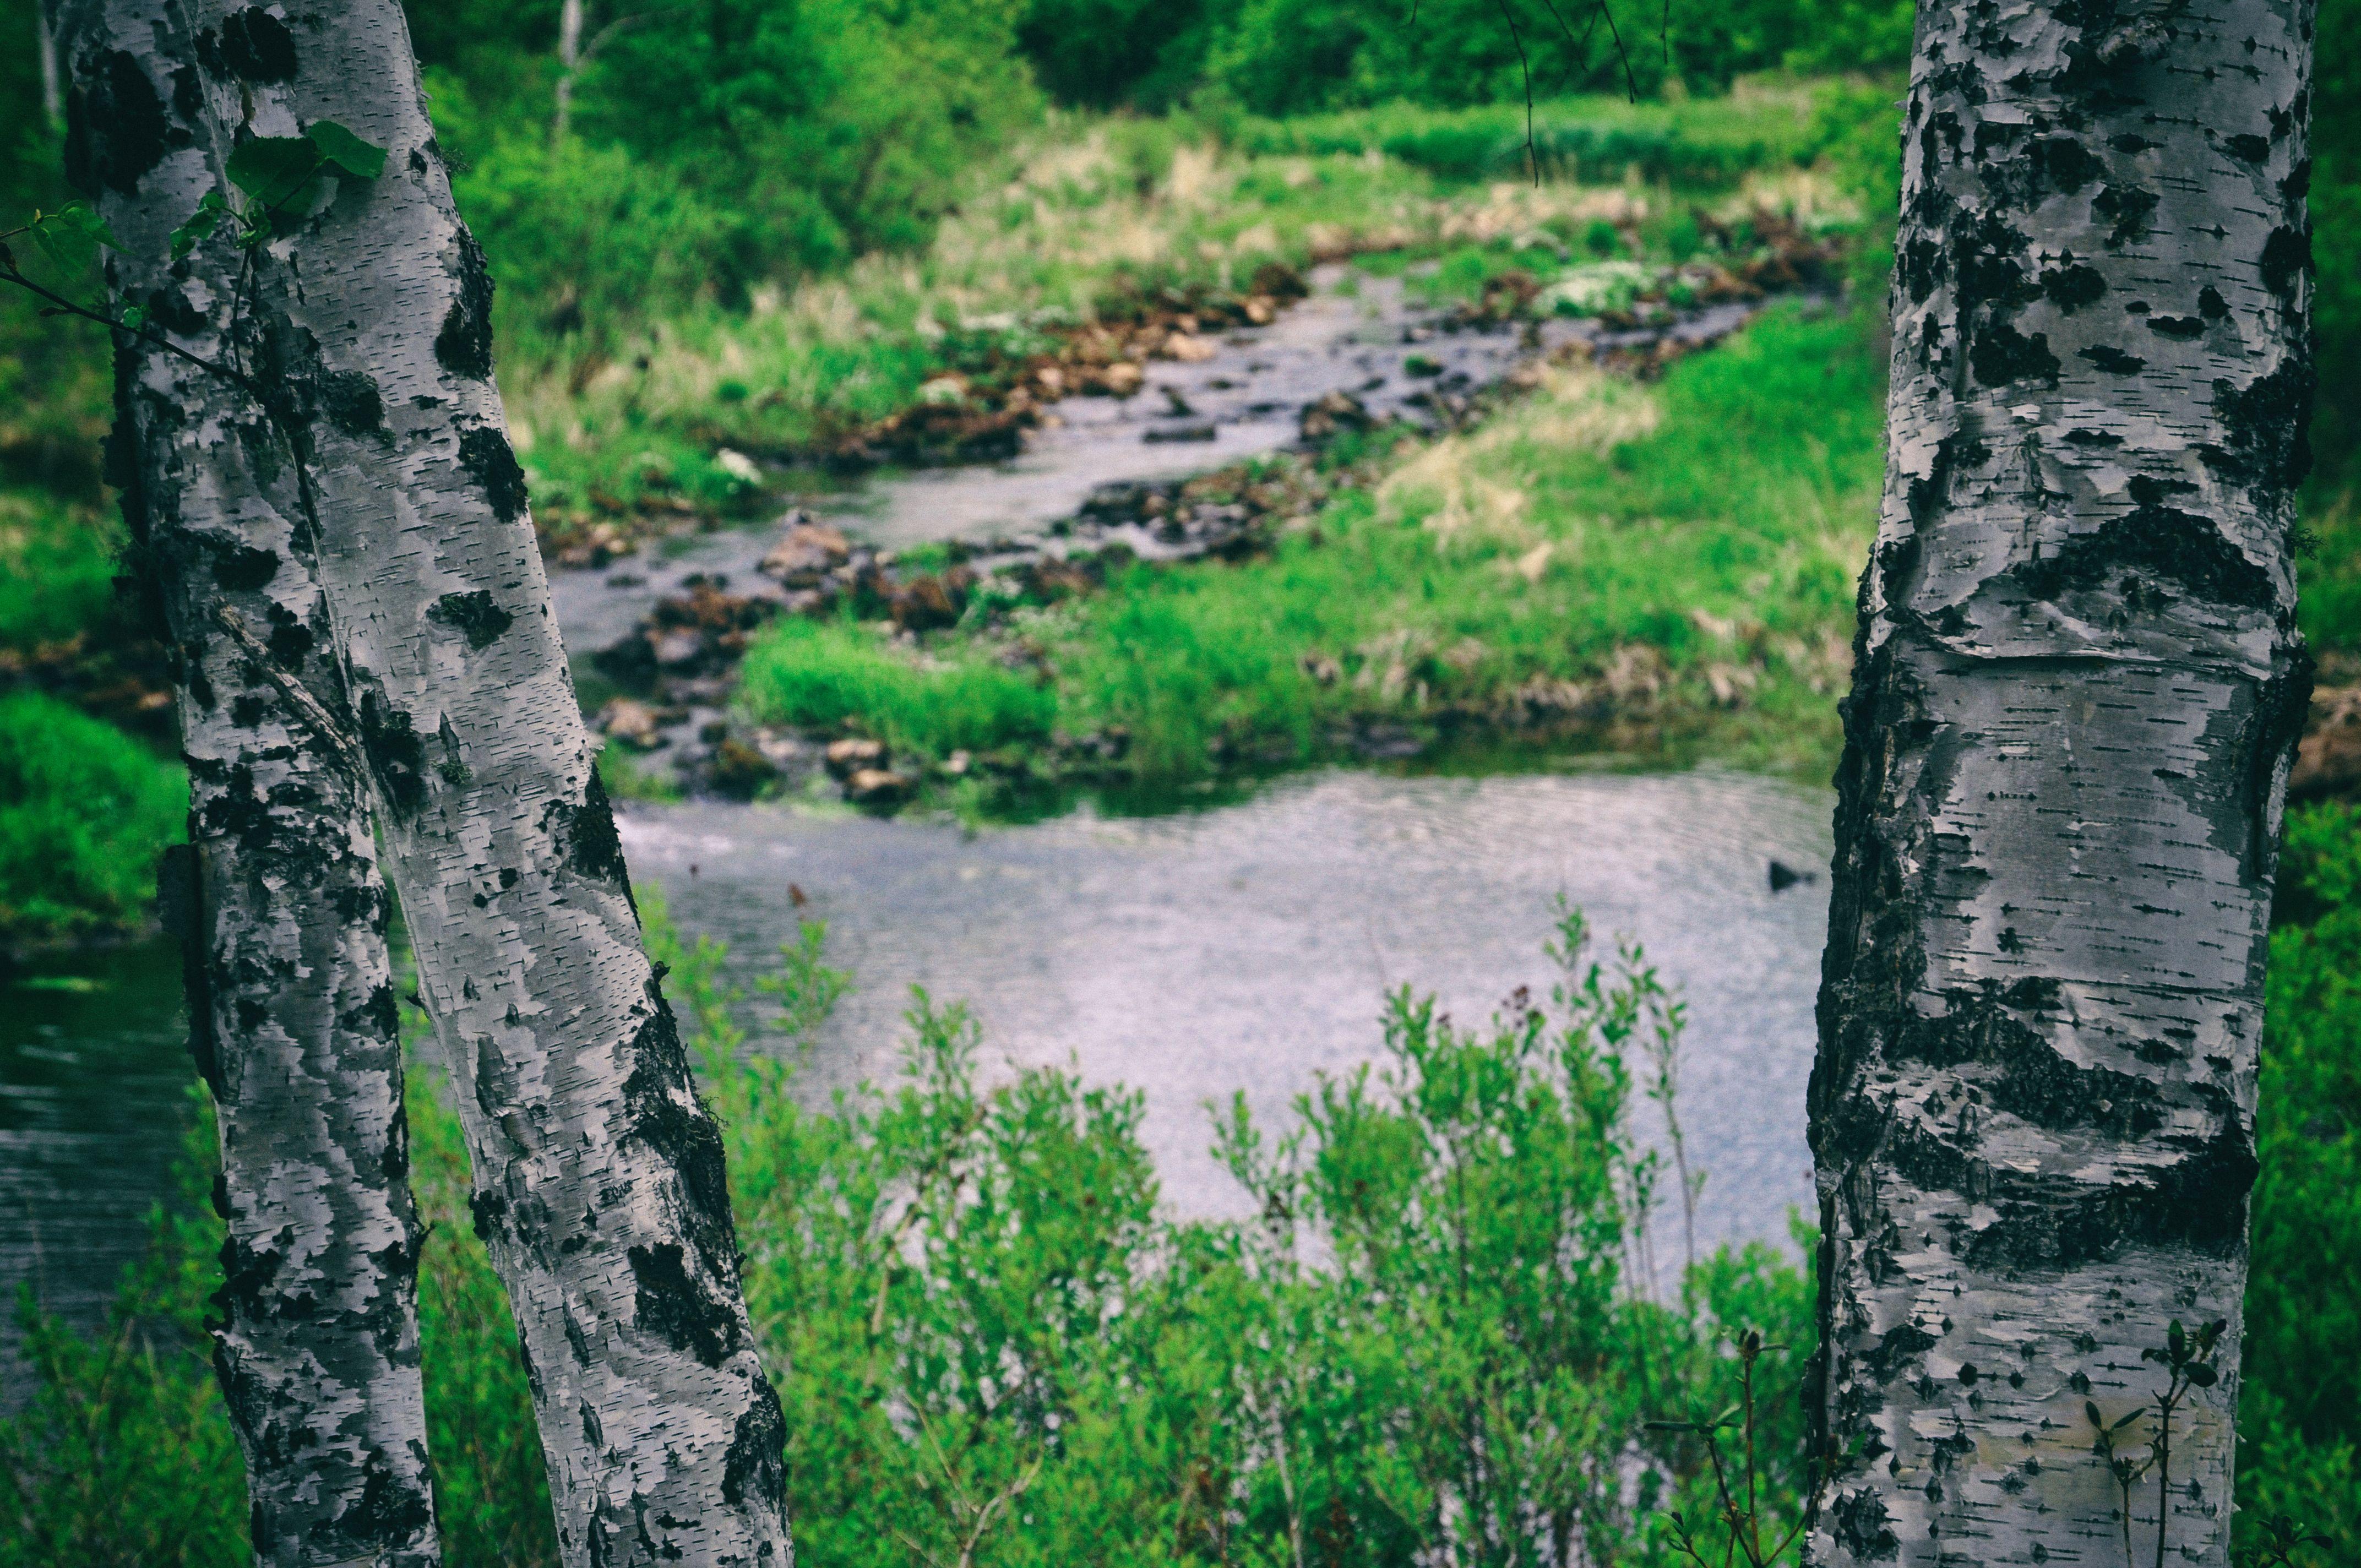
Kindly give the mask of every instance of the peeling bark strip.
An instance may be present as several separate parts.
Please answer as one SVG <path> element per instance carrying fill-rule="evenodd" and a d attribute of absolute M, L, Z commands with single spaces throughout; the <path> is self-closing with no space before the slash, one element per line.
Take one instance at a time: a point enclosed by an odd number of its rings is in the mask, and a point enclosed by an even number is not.
<path fill-rule="evenodd" d="M 1809 1544 L 1817 1563 L 2121 1563 L 2127 1525 L 2085 1404 L 2111 1423 L 2147 1405 L 2116 1443 L 2135 1455 L 2155 1441 L 2164 1369 L 2141 1358 L 2171 1321 L 2229 1321 L 2222 1382 L 2191 1397 L 2171 1431 L 2170 1561 L 2227 1563 L 2237 1353 L 2268 912 L 2282 794 L 2310 676 L 2293 621 L 2292 490 L 2307 465 L 2309 241 L 2303 205 L 2312 7 L 2306 0 L 2080 0 L 2054 6 L 1924 0 L 1905 119 L 1886 490 L 1880 536 L 1867 573 L 1837 818 L 1838 854 L 1810 1111 L 1822 1224 L 1818 1435 L 1842 1456 Z M 2154 1475 L 2134 1486 L 2128 1532 L 2137 1562 L 2162 1561 Z"/>
<path fill-rule="evenodd" d="M 364 784 L 312 734 L 291 693 L 332 714 L 346 706 L 288 450 L 236 388 L 128 334 L 117 334 L 117 427 L 110 456 L 144 577 L 158 595 L 178 671 L 179 718 L 192 782 L 191 850 L 175 860 L 165 903 L 188 956 L 192 1048 L 217 1110 L 224 1172 L 214 1199 L 228 1226 L 214 1338 L 221 1387 L 247 1467 L 255 1560 L 272 1567 L 343 1563 L 419 1568 L 439 1562 L 426 1451 L 414 1288 L 421 1233 L 408 1188 L 400 1052 L 387 944 L 388 901 L 377 864 Z M 184 350 L 216 362 L 228 357 L 235 249 L 218 241 L 168 265 L 169 233 L 220 180 L 219 161 L 190 109 L 194 41 L 161 0 L 64 5 L 59 32 L 68 54 L 75 166 L 128 254 L 109 253 L 109 285 L 120 302 L 143 305 Z M 271 34 L 258 26 L 241 34 L 238 48 L 269 56 Z M 247 642 L 224 635 L 223 610 L 253 630 Z"/>
<path fill-rule="evenodd" d="M 612 817 L 593 771 L 490 365 L 490 278 L 454 208 L 397 0 L 271 7 L 276 32 L 251 8 L 213 1 L 187 6 L 205 140 L 225 150 L 242 132 L 288 137 L 331 118 L 389 155 L 375 181 L 329 181 L 298 230 L 259 256 L 247 306 L 275 423 L 297 437 L 324 592 L 426 999 L 456 1081 L 475 1174 L 474 1210 L 522 1329 L 565 1560 L 579 1567 L 676 1562 L 788 1568 L 781 1417 L 742 1301 L 720 1146 L 642 944 Z"/>

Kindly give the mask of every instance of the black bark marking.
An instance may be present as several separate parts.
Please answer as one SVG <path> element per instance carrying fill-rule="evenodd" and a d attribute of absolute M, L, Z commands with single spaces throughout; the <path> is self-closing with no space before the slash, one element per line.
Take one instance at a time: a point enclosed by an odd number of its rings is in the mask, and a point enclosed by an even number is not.
<path fill-rule="evenodd" d="M 682 1222 L 708 1267 L 725 1274 L 733 1270 L 735 1255 L 724 1148 L 717 1125 L 697 1096 L 673 1013 L 652 979 L 649 988 L 653 1010 L 634 1036 L 629 1051 L 633 1065 L 622 1089 L 627 1134 L 660 1156 L 680 1174 L 688 1200 Z"/>
<path fill-rule="evenodd" d="M 475 379 L 489 378 L 493 367 L 492 314 L 493 285 L 481 247 L 463 224 L 458 229 L 458 257 L 453 270 L 459 286 L 434 345 L 438 361 L 451 373 Z"/>
<path fill-rule="evenodd" d="M 691 1352 L 706 1366 L 718 1369 L 738 1347 L 740 1336 L 735 1313 L 727 1303 L 712 1300 L 687 1271 L 685 1249 L 678 1243 L 659 1243 L 653 1246 L 632 1245 L 626 1254 L 636 1283 L 635 1321 L 639 1329 L 660 1335 L 674 1350 Z"/>
<path fill-rule="evenodd" d="M 409 713 L 390 708 L 377 691 L 364 693 L 359 714 L 362 744 L 390 809 L 399 816 L 412 815 L 423 806 L 426 794 L 426 761 L 424 742 Z"/>
<path fill-rule="evenodd" d="M 63 168 L 68 181 L 82 194 L 95 197 L 102 186 L 126 196 L 137 196 L 139 181 L 161 162 L 170 144 L 172 130 L 162 98 L 136 57 L 118 49 L 103 54 L 86 82 L 78 83 L 69 98 L 69 128 Z"/>
<path fill-rule="evenodd" d="M 1883 1336 L 1878 1346 L 1860 1354 L 1859 1362 L 1881 1384 L 1886 1382 L 1926 1352 L 1938 1344 L 1938 1338 L 1906 1321 Z"/>
<path fill-rule="evenodd" d="M 2290 358 L 2276 370 L 2241 388 L 2224 378 L 2213 382 L 2213 409 L 2227 438 L 2227 447 L 2206 447 L 2202 454 L 2213 471 L 2253 489 L 2257 506 L 2274 512 L 2285 504 L 2311 469 L 2312 460 L 2308 433 L 2318 373 L 2308 354 Z"/>
<path fill-rule="evenodd" d="M 2190 593 L 2216 605 L 2267 610 L 2275 607 L 2276 596 L 2270 576 L 2221 533 L 2211 519 L 2163 505 L 2161 483 L 2135 477 L 2132 484 L 2136 510 L 2063 543 L 2054 554 L 2011 568 L 2010 575 L 2035 598 L 2053 601 L 2067 591 L 2093 589 L 2129 570 L 2179 581 Z"/>
<path fill-rule="evenodd" d="M 2044 291 L 2065 313 L 2093 303 L 2104 295 L 2107 286 L 2103 277 L 2096 269 L 2081 264 L 2072 264 L 2043 275 L 2041 281 Z"/>
<path fill-rule="evenodd" d="M 750 1492 L 784 1512 L 785 1508 L 784 1419 L 777 1393 L 765 1376 L 757 1379 L 753 1403 L 739 1417 L 725 1459 L 722 1489 L 725 1501 L 734 1507 L 742 1504 Z"/>
<path fill-rule="evenodd" d="M 316 634 L 283 606 L 273 603 L 267 606 L 267 615 L 272 628 L 265 642 L 277 663 L 289 673 L 300 672 L 305 660 L 316 644 Z"/>
<path fill-rule="evenodd" d="M 2268 137 L 2252 134 L 2243 134 L 2224 138 L 2222 145 L 2230 155 L 2247 162 L 2260 164 L 2267 161 L 2270 154 L 2271 143 Z"/>
<path fill-rule="evenodd" d="M 477 1191 L 470 1194 L 469 1202 L 472 1227 L 478 1238 L 490 1246 L 504 1234 L 509 1205 L 504 1196 L 495 1191 Z"/>
<path fill-rule="evenodd" d="M 2113 227 L 2104 244 L 2113 249 L 2146 237 L 2149 232 L 2149 218 L 2160 203 L 2158 192 L 2132 187 L 2108 185 L 2092 203 L 2093 211 L 2110 221 Z"/>
<path fill-rule="evenodd" d="M 630 884 L 619 833 L 615 827 L 611 806 L 600 780 L 593 771 L 586 785 L 584 803 L 578 806 L 564 802 L 552 802 L 544 810 L 542 827 L 551 839 L 562 862 L 577 874 L 631 894 Z"/>
<path fill-rule="evenodd" d="M 2078 356 L 2087 360 L 2102 371 L 2121 375 L 2135 375 L 2146 370 L 2147 363 L 2145 359 L 2107 345 L 2095 345 L 2078 350 Z"/>
<path fill-rule="evenodd" d="M 384 1041 L 397 1039 L 399 1025 L 398 1007 L 390 984 L 381 983 L 374 988 L 367 1000 L 346 1013 L 339 1020 L 340 1025 L 348 1032 Z"/>
<path fill-rule="evenodd" d="M 1905 1019 L 1888 1051 L 1891 1060 L 1917 1060 L 1941 1069 L 1989 1068 L 1969 1080 L 1997 1109 L 2053 1132 L 2091 1128 L 2120 1140 L 2144 1139 L 2168 1122 L 2168 1112 L 2161 1086 L 2151 1080 L 2106 1069 L 2080 1067 L 2059 1056 L 2047 1037 L 2016 1015 L 2056 998 L 2056 983 L 2023 980 L 2007 988 L 1988 981 L 1981 990 L 1946 992 L 1949 1011 L 1933 1018 L 1915 1014 Z"/>
<path fill-rule="evenodd" d="M 2270 817 L 2280 765 L 2291 758 L 2301 738 L 2309 718 L 2317 666 L 2308 649 L 2300 648 L 2288 671 L 2259 687 L 2246 740 L 2247 767 L 2242 782 L 2242 804 L 2246 831 L 2242 861 L 2250 878 L 2269 879 L 2277 869 L 2278 836 L 2271 831 Z"/>
<path fill-rule="evenodd" d="M 201 848 L 193 841 L 166 848 L 159 867 L 158 910 L 160 926 L 180 945 L 190 1029 L 188 1049 L 201 1078 L 218 1099 L 224 1091 L 218 1041 L 214 1029 L 210 953 L 212 943 L 211 918 L 204 903 Z M 222 1217 L 227 1218 L 225 1188 Z"/>
<path fill-rule="evenodd" d="M 191 302 L 180 290 L 159 287 L 148 291 L 143 302 L 156 323 L 175 334 L 192 335 L 202 331 L 207 324 L 207 317 Z"/>
<path fill-rule="evenodd" d="M 202 87 L 196 68 L 186 64 L 174 68 L 170 74 L 172 111 L 184 125 L 195 124 L 203 112 Z"/>
<path fill-rule="evenodd" d="M 459 442 L 460 464 L 481 484 L 496 516 L 502 521 L 511 521 L 524 512 L 530 501 L 524 472 L 504 433 L 497 427 L 478 425 L 462 432 Z"/>
<path fill-rule="evenodd" d="M 2192 340 L 2202 335 L 2207 326 L 2201 317 L 2181 317 L 2150 316 L 2147 323 L 2148 329 L 2169 338 L 2184 341 Z"/>
<path fill-rule="evenodd" d="M 1863 1488 L 1839 1496 L 1831 1508 L 1836 1539 L 1843 1549 L 1856 1557 L 1876 1562 L 1897 1557 L 1900 1543 L 1882 1497 L 1873 1490 Z"/>
<path fill-rule="evenodd" d="M 2049 348 L 2047 334 L 2026 335 L 2005 323 L 1995 323 L 1974 333 L 1970 350 L 1970 363 L 1979 381 L 1988 386 L 2003 386 L 2018 380 L 2039 379 L 2054 384 L 2062 367 Z"/>
<path fill-rule="evenodd" d="M 2264 284 L 2285 302 L 2291 303 L 2296 300 L 2298 283 L 2311 275 L 2313 260 L 2310 233 L 2283 225 L 2274 230 L 2266 241 L 2259 264 Z"/>
<path fill-rule="evenodd" d="M 355 1547 L 391 1551 L 407 1545 L 418 1531 L 433 1522 L 432 1511 L 419 1486 L 393 1474 L 380 1453 L 372 1453 L 368 1458 L 360 1496 L 337 1516 L 332 1528 L 335 1538 Z M 369 1551 L 358 1555 L 376 1555 Z"/>
<path fill-rule="evenodd" d="M 1958 1255 L 1969 1266 L 2007 1273 L 2076 1268 L 2114 1257 L 2127 1247 L 2180 1245 L 2216 1257 L 2229 1255 L 2244 1245 L 2246 1198 L 2260 1168 L 2233 1117 L 2218 1134 L 2168 1166 L 2123 1171 L 2110 1186 L 2096 1186 L 2080 1173 L 2059 1178 L 1993 1166 L 1920 1124 L 1890 1127 L 1884 1163 L 1921 1190 L 1955 1192 L 1993 1210 L 1997 1218 L 1960 1238 Z"/>
<path fill-rule="evenodd" d="M 2071 194 L 2104 172 L 2103 161 L 2090 152 L 2079 140 L 2070 137 L 2057 137 L 2034 143 L 2030 152 L 2037 173 L 2059 192 Z"/>
<path fill-rule="evenodd" d="M 354 436 L 385 433 L 385 408 L 380 392 L 372 378 L 361 371 L 325 372 L 318 380 L 320 404 L 332 425 L 344 433 Z"/>
<path fill-rule="evenodd" d="M 513 623 L 514 616 L 496 604 L 489 589 L 444 594 L 428 611 L 431 618 L 461 630 L 472 650 L 479 652 L 492 645 Z"/>
<path fill-rule="evenodd" d="M 292 81 L 299 66 L 292 34 L 280 18 L 258 7 L 250 6 L 230 13 L 223 21 L 218 46 L 208 51 L 209 37 L 201 37 L 199 47 L 202 59 L 210 52 L 207 67 L 216 74 L 228 74 L 251 84 Z"/>

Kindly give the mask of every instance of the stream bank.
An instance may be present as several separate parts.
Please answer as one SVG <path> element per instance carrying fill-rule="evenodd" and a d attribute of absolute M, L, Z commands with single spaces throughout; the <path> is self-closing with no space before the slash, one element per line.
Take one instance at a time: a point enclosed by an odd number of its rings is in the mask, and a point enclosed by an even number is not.
<path fill-rule="evenodd" d="M 1126 599 L 1137 573 L 1268 560 L 1286 540 L 1323 543 L 1323 516 L 1382 488 L 1409 455 L 1473 429 L 1584 366 L 1642 381 L 1742 327 L 1762 305 L 1760 285 L 1723 269 L 1599 269 L 1552 292 L 1516 272 L 1496 278 L 1472 301 L 1422 302 L 1407 279 L 1330 264 L 1313 270 L 1298 304 L 1183 354 L 1126 362 L 1148 367 L 1134 396 L 1082 399 L 1038 422 L 1015 460 L 882 476 L 797 508 L 772 528 L 719 531 L 612 563 L 598 589 L 585 573 L 556 573 L 553 585 L 587 703 L 613 748 L 607 767 L 617 793 L 831 794 L 879 807 L 949 792 L 997 815 L 1036 812 L 1083 787 L 1121 789 L 1142 781 L 1124 725 L 1015 724 L 1008 733 L 926 748 L 858 714 L 772 714 L 732 686 L 748 649 L 789 646 L 787 619 L 805 618 L 825 637 L 874 634 L 919 660 L 991 658 L 994 684 L 1052 679 L 1036 623 L 1098 596 L 1093 614 Z M 1444 705 L 1423 716 L 1362 715 L 1323 729 L 1326 753 L 1391 760 L 1536 734 L 1626 747 L 1653 718 L 1664 663 L 1634 647 L 1584 691 L 1532 683 L 1498 703 Z M 1800 236 L 1752 266 L 1767 282 L 1819 274 L 1828 254 Z M 1215 770 L 1245 773 L 1296 761 L 1245 736 L 1207 749 Z M 1343 663 L 1307 652 L 1303 673 L 1333 685 Z M 1000 707 L 1028 707 L 1022 695 L 1002 690 Z"/>

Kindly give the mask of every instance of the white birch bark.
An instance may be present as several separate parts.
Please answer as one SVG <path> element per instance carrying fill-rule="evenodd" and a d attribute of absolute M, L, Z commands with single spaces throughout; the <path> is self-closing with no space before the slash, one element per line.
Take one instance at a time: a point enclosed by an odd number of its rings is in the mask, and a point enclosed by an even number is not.
<path fill-rule="evenodd" d="M 1837 815 L 1838 855 L 1810 1113 L 1823 1225 L 1819 1434 L 1844 1454 L 1809 1542 L 1817 1563 L 2123 1563 L 2127 1523 L 2085 1407 L 2112 1422 L 2153 1400 L 2168 1321 L 2228 1321 L 2222 1377 L 2176 1418 L 2169 1497 L 2146 1476 L 2129 1509 L 2136 1561 L 2227 1563 L 2237 1356 L 2268 915 L 2283 787 L 2310 682 L 2295 626 L 2290 532 L 2311 392 L 2306 133 L 2312 17 L 2309 0 L 2081 0 L 2066 5 L 1922 0 L 1905 126 L 1886 499 L 1868 574 Z M 2158 1435 L 2152 1411 L 2122 1436 L 2136 1458 Z"/>
<path fill-rule="evenodd" d="M 337 760 L 306 714 L 341 707 L 343 694 L 288 448 L 238 387 L 129 334 L 117 334 L 117 429 L 110 459 L 146 581 L 157 593 L 176 668 L 179 719 L 192 784 L 191 845 L 166 893 L 187 957 L 193 1053 L 214 1101 L 224 1170 L 214 1199 L 227 1226 L 214 1354 L 225 1400 L 247 1463 L 255 1560 L 269 1565 L 363 1563 L 415 1568 L 439 1561 L 427 1458 L 414 1289 L 422 1234 L 409 1191 L 400 1046 L 387 941 L 388 899 L 377 865 L 363 775 Z M 59 32 L 71 60 L 71 170 L 129 250 L 107 258 L 109 291 L 193 356 L 228 363 L 234 248 L 219 241 L 170 265 L 168 234 L 219 181 L 219 166 L 173 85 L 191 41 L 161 0 L 64 5 Z"/>
<path fill-rule="evenodd" d="M 554 119 L 554 140 L 562 143 L 569 129 L 572 98 L 580 60 L 580 49 L 583 22 L 583 0 L 562 0 L 558 44 L 560 73 L 555 89 L 555 110 Z"/>
<path fill-rule="evenodd" d="M 37 37 L 41 79 L 43 113 L 47 123 L 54 129 L 63 124 L 64 105 L 57 43 L 46 6 L 37 6 L 35 12 Z"/>
<path fill-rule="evenodd" d="M 426 1001 L 453 1072 L 474 1168 L 476 1222 L 506 1283 L 524 1344 L 565 1559 L 575 1565 L 672 1563 L 787 1566 L 782 1419 L 743 1306 L 719 1135 L 696 1092 L 673 1017 L 642 949 L 613 819 L 593 769 L 491 369 L 491 286 L 480 251 L 457 217 L 396 0 L 280 8 L 285 69 L 242 73 L 203 42 L 264 13 L 210 1 L 186 6 L 199 35 L 197 91 L 219 147 L 241 135 L 291 136 L 332 119 L 389 153 L 381 178 L 338 182 L 294 236 L 273 243 L 258 271 L 250 311 L 269 352 L 266 388 L 306 452 L 324 586 Z"/>

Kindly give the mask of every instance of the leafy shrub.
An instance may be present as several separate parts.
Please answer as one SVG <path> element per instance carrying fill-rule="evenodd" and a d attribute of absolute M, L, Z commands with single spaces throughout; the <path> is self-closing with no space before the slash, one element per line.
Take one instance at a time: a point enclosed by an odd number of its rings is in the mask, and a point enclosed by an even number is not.
<path fill-rule="evenodd" d="M 2328 1561 L 2361 1561 L 2361 1373 L 2348 1349 L 2361 1343 L 2361 807 L 2332 803 L 2290 814 L 2281 875 L 2280 912 L 2287 919 L 2272 933 L 2257 1131 L 2262 1169 L 2253 1198 L 2251 1269 L 2246 1304 L 2241 1415 L 2241 1543 L 2272 1515 L 2287 1514 L 2329 1540 Z"/>
<path fill-rule="evenodd" d="M 1532 152 L 1544 176 L 1564 180 L 1614 181 L 1636 170 L 1642 178 L 1702 188 L 1726 185 L 1756 170 L 1805 160 L 1816 149 L 1810 93 L 1785 90 L 1673 106 L 1607 97 L 1544 100 L 1534 111 Z M 1245 122 L 1234 138 L 1246 150 L 1267 153 L 1366 155 L 1374 149 L 1451 181 L 1512 178 L 1531 172 L 1522 103 L 1489 103 L 1443 111 L 1400 102 L 1372 109 Z"/>
<path fill-rule="evenodd" d="M 65 504 L 40 491 L 0 492 L 0 648 L 27 651 L 104 627 L 115 609 L 117 530 L 93 508 Z"/>
<path fill-rule="evenodd" d="M 1542 1536 L 1631 1562 L 1665 1562 L 1664 1508 L 1704 1515 L 1703 1457 L 1693 1436 L 1650 1430 L 1650 1417 L 1711 1418 L 1731 1384 L 1730 1331 L 1750 1325 L 1787 1344 L 1791 1376 L 1808 1329 L 1809 1281 L 1789 1259 L 1759 1245 L 1704 1261 L 1672 1301 L 1633 1267 L 1655 1170 L 1632 1142 L 1623 1049 L 1667 1017 L 1653 974 L 1584 958 L 1577 922 L 1560 929 L 1561 980 L 1545 1001 L 1520 996 L 1488 1026 L 1457 1030 L 1405 994 L 1392 1000 L 1382 1066 L 1315 1087 L 1295 1130 L 1274 1141 L 1235 1108 L 1220 1125 L 1221 1147 L 1261 1212 L 1250 1222 L 1180 1223 L 1159 1216 L 1138 1095 L 1046 1069 L 983 1080 L 973 1019 L 915 993 L 904 1077 L 812 1105 L 790 1059 L 847 982 L 825 964 L 817 927 L 783 951 L 757 1052 L 742 998 L 720 985 L 721 947 L 682 940 L 647 897 L 649 939 L 701 1048 L 705 1086 L 725 1130 L 749 1303 L 787 1415 L 789 1488 L 800 1560 L 816 1564 L 1299 1561 L 1481 1563 L 1525 1562 Z M 164 1559 L 200 1568 L 244 1563 L 242 1488 L 200 1331 L 220 1234 L 203 1202 L 211 1139 L 196 1128 L 181 1203 L 156 1219 L 156 1248 L 102 1333 L 86 1337 L 37 1317 L 35 1398 L 0 1426 L 0 1557 L 63 1568 Z M 410 1092 L 414 1180 L 429 1228 L 421 1287 L 428 1411 L 445 1553 L 452 1562 L 538 1565 L 556 1561 L 525 1382 L 498 1287 L 465 1215 L 467 1181 L 455 1117 L 434 1080 L 419 1073 Z M 1800 1486 L 1800 1414 L 1784 1388 L 1765 1391 L 1757 1455 L 1769 1514 L 1791 1518 Z"/>
<path fill-rule="evenodd" d="M 116 729 L 44 695 L 24 692 L 0 698 L 0 938 L 39 940 L 134 928 L 142 923 L 154 894 L 156 864 L 163 848 L 181 834 L 187 809 L 186 782 L 181 772 Z"/>

